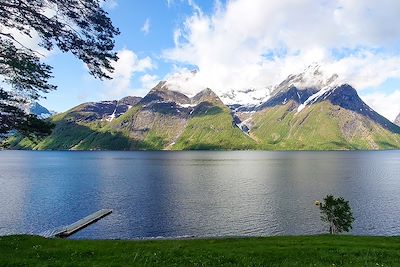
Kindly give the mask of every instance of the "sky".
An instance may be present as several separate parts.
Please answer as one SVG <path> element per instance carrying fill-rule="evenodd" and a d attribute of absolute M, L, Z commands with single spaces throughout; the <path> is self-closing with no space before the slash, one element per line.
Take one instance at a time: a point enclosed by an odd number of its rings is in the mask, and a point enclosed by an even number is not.
<path fill-rule="evenodd" d="M 114 64 L 113 81 L 99 81 L 89 75 L 84 64 L 69 54 L 64 54 L 56 50 L 46 54 L 45 62 L 54 67 L 54 84 L 58 86 L 58 90 L 50 93 L 40 103 L 50 109 L 61 113 L 83 102 L 118 99 L 130 95 L 143 96 L 161 80 L 167 79 L 177 73 L 184 73 L 197 70 L 196 78 L 185 93 L 193 93 L 201 87 L 208 87 L 220 93 L 233 89 L 262 88 L 277 84 L 291 74 L 300 72 L 315 61 L 327 70 L 338 74 L 342 80 L 356 88 L 363 100 L 381 114 L 393 121 L 400 110 L 400 26 L 400 0 L 283 0 L 277 1 L 255 0 L 154 0 L 150 1 L 136 0 L 108 0 L 102 4 L 116 27 L 122 32 L 115 40 L 119 61 Z"/>

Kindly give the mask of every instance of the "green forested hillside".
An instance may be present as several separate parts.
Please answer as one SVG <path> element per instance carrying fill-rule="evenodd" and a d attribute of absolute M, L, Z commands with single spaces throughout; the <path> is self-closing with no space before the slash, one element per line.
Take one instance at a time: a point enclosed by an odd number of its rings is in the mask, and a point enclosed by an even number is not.
<path fill-rule="evenodd" d="M 134 106 L 121 116 L 110 121 L 106 120 L 92 119 L 96 115 L 89 111 L 85 111 L 81 105 L 64 113 L 54 116 L 49 120 L 56 125 L 51 135 L 43 139 L 25 138 L 18 136 L 10 137 L 5 144 L 12 149 L 61 150 L 195 150 L 201 149 L 220 150 L 243 150 L 247 149 L 278 150 L 343 150 L 400 149 L 400 134 L 392 132 L 370 119 L 362 115 L 325 101 L 313 104 L 298 112 L 296 104 L 291 101 L 283 105 L 278 105 L 255 112 L 241 114 L 250 128 L 249 134 L 245 133 L 235 125 L 230 109 L 219 101 L 209 102 L 205 101 L 190 109 L 178 108 L 174 105 L 159 104 L 150 107 L 140 104 Z"/>
<path fill-rule="evenodd" d="M 253 125 L 251 134 L 255 139 L 259 141 L 259 146 L 264 149 L 279 150 L 345 150 L 360 149 L 364 150 L 373 149 L 393 149 L 400 148 L 400 135 L 393 133 L 377 124 L 358 114 L 333 105 L 326 101 L 307 107 L 297 114 L 297 108 L 293 108 L 293 103 L 266 109 L 256 114 L 252 120 Z"/>
<path fill-rule="evenodd" d="M 208 149 L 236 150 L 251 149 L 256 149 L 258 144 L 232 123 L 232 117 L 228 108 L 223 106 L 214 106 L 206 113 L 195 116 L 191 118 L 177 141 L 172 148 L 175 150 L 185 150 Z"/>

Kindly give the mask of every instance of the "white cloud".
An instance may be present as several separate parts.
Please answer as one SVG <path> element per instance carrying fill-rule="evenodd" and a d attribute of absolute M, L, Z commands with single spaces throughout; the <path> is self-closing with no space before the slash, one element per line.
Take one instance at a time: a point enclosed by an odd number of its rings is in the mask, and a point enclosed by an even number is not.
<path fill-rule="evenodd" d="M 202 79 L 203 77 L 194 72 L 185 68 L 178 68 L 175 66 L 173 73 L 167 74 L 163 79 L 167 81 L 168 89 L 181 92 L 189 96 L 193 96 L 199 91 L 207 87 Z"/>
<path fill-rule="evenodd" d="M 151 19 L 147 18 L 144 23 L 141 29 L 140 29 L 145 35 L 149 34 L 150 30 L 151 23 L 150 25 L 150 20 Z"/>
<path fill-rule="evenodd" d="M 146 73 L 146 74 L 141 77 L 140 79 L 142 87 L 144 90 L 148 91 L 156 86 L 159 81 L 159 79 L 157 75 L 151 75 Z"/>
<path fill-rule="evenodd" d="M 201 15 L 199 16 L 203 15 L 203 13 L 200 7 L 196 4 L 194 0 L 187 0 L 188 5 L 198 14 L 196 15 Z"/>
<path fill-rule="evenodd" d="M 388 94 L 387 94 L 380 92 L 371 93 L 371 94 L 362 95 L 362 99 L 368 103 L 371 107 L 379 113 L 387 118 L 391 121 L 393 121 L 400 112 L 400 89 Z"/>
<path fill-rule="evenodd" d="M 400 77 L 400 55 L 394 56 L 387 56 L 379 54 L 374 54 L 369 52 L 365 52 L 360 55 L 354 56 L 349 56 L 340 60 L 330 63 L 331 72 L 335 72 L 342 77 L 343 82 L 349 82 L 360 91 L 370 87 L 378 87 L 384 83 L 387 79 Z"/>
<path fill-rule="evenodd" d="M 400 56 L 395 51 L 400 43 L 400 27 L 393 26 L 400 24 L 398 13 L 400 9 L 400 0 L 384 0 L 380 1 L 370 0 L 361 1 L 355 0 L 335 0 L 331 1 L 297 0 L 268 1 L 262 0 L 231 0 L 224 5 L 218 0 L 212 15 L 205 15 L 193 1 L 187 2 L 193 7 L 193 15 L 187 18 L 183 24 L 174 31 L 175 47 L 164 51 L 163 56 L 167 59 L 180 64 L 190 64 L 199 67 L 196 86 L 200 83 L 222 93 L 233 88 L 242 89 L 252 87 L 258 88 L 278 83 L 290 74 L 302 71 L 305 67 L 313 62 L 318 62 L 342 76 L 346 81 L 361 90 L 371 86 L 378 86 L 391 77 L 400 77 Z"/>
<path fill-rule="evenodd" d="M 180 41 L 180 39 L 182 35 L 181 30 L 179 29 L 175 29 L 173 33 L 173 38 L 175 46 L 178 46 Z"/>
<path fill-rule="evenodd" d="M 107 97 L 118 98 L 123 97 L 129 95 L 135 95 L 135 91 L 132 87 L 131 84 L 133 76 L 137 73 L 144 72 L 155 68 L 154 64 L 150 57 L 140 58 L 132 51 L 128 49 L 124 49 L 117 52 L 119 59 L 117 62 L 113 62 L 114 72 L 110 74 L 113 79 L 111 80 L 105 81 L 106 88 L 105 89 L 105 94 Z"/>

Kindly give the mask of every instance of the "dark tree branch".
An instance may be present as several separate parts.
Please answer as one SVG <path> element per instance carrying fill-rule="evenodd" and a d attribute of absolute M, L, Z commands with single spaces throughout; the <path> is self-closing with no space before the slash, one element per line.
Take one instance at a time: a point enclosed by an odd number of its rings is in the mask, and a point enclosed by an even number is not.
<path fill-rule="evenodd" d="M 100 7 L 99 0 L 0 0 L 0 80 L 0 84 L 5 83 L 11 87 L 11 92 L 6 92 L 0 88 L 0 134 L 13 129 L 24 131 L 30 127 L 34 129 L 33 119 L 19 111 L 17 105 L 22 98 L 38 99 L 41 95 L 57 88 L 53 85 L 49 84 L 52 68 L 48 65 L 40 62 L 39 53 L 28 48 L 19 40 L 12 35 L 8 30 L 16 30 L 22 34 L 32 38 L 32 33 L 36 32 L 40 39 L 40 46 L 51 51 L 55 45 L 63 52 L 70 52 L 85 63 L 88 67 L 89 71 L 94 77 L 102 79 L 110 79 L 109 73 L 113 71 L 111 62 L 118 59 L 114 51 L 114 38 L 120 31 L 112 25 L 107 13 Z M 16 123 L 18 117 L 27 123 Z"/>
<path fill-rule="evenodd" d="M 43 57 L 44 57 L 46 56 L 41 53 L 25 46 L 25 45 L 20 42 L 15 38 L 10 34 L 12 33 L 4 33 L 0 32 L 0 36 L 1 35 L 12 40 L 17 43 L 22 47 L 25 49 L 29 50 L 34 53 L 36 53 Z"/>

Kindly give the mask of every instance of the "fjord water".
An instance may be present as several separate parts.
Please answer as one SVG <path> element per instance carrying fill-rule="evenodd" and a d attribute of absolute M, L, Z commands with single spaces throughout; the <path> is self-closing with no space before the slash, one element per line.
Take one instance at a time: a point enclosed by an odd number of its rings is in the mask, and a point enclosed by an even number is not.
<path fill-rule="evenodd" d="M 225 152 L 72 152 L 5 151 L 0 151 L 0 235 L 23 233 L 41 234 L 76 221 L 102 208 L 114 209 L 112 214 L 74 235 L 73 238 L 116 239 L 194 236 L 198 237 L 219 236 L 299 235 L 323 233 L 327 230 L 320 221 L 319 211 L 313 203 L 328 194 L 342 196 L 349 201 L 356 219 L 352 234 L 363 235 L 400 235 L 400 151 L 350 152 L 253 152 L 249 151 Z"/>

